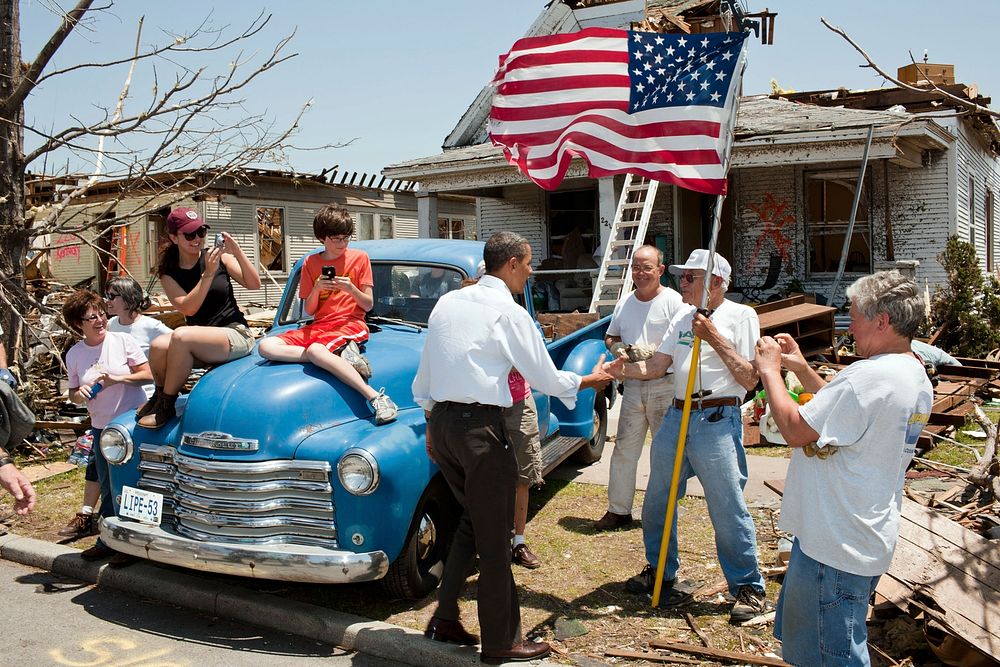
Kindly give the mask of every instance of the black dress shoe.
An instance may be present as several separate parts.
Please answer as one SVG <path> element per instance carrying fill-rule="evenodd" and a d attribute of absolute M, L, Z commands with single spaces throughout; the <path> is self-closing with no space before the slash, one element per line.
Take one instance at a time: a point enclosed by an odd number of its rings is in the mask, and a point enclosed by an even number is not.
<path fill-rule="evenodd" d="M 81 558 L 86 561 L 95 561 L 104 559 L 112 556 L 117 553 L 117 552 L 101 542 L 97 542 L 94 546 L 82 551 L 80 554 Z"/>
<path fill-rule="evenodd" d="M 506 651 L 485 653 L 485 651 L 480 654 L 480 661 L 487 664 L 502 664 L 506 662 L 517 661 L 528 661 L 543 658 L 549 655 L 551 651 L 549 644 L 542 642 L 534 642 L 528 641 L 517 644 Z"/>
<path fill-rule="evenodd" d="M 431 618 L 424 633 L 425 637 L 436 641 L 452 643 L 463 645 L 475 645 L 479 643 L 479 638 L 475 635 L 468 632 L 464 629 L 460 621 L 442 619 L 435 616 Z"/>

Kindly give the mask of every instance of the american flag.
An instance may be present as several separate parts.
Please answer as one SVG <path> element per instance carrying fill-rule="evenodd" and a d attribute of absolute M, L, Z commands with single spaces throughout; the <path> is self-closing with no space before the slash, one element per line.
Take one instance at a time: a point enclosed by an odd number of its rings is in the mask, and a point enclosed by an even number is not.
<path fill-rule="evenodd" d="M 489 121 L 489 133 L 494 144 L 502 146 L 507 160 L 544 189 L 554 189 L 560 184 L 574 155 L 587 160 L 591 178 L 628 172 L 714 195 L 727 191 L 724 158 L 743 67 L 745 33 L 666 34 L 598 28 L 590 28 L 574 33 L 524 38 L 515 43 L 510 52 L 502 57 L 494 82 L 496 89 Z"/>

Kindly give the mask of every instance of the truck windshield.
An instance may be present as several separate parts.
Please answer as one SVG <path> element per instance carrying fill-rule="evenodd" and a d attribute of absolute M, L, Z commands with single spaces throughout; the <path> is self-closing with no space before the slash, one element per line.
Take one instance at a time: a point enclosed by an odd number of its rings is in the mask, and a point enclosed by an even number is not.
<path fill-rule="evenodd" d="M 409 263 L 372 261 L 374 287 L 373 291 L 374 305 L 368 316 L 395 319 L 414 324 L 426 325 L 431 312 L 439 297 L 452 290 L 460 288 L 465 275 L 452 267 Z M 281 325 L 312 319 L 302 310 L 302 299 L 294 298 L 285 300 L 279 321 Z M 299 271 L 290 280 L 289 294 L 298 294 Z"/>

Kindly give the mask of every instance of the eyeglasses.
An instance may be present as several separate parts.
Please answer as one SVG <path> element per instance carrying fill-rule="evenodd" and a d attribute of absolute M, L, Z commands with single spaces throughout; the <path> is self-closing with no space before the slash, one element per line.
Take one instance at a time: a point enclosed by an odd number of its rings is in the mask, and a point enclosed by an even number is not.
<path fill-rule="evenodd" d="M 196 237 L 199 238 L 203 238 L 207 235 L 208 226 L 202 226 L 194 232 L 183 232 L 184 238 L 189 241 L 193 241 Z"/>
<path fill-rule="evenodd" d="M 344 244 L 348 243 L 351 239 L 351 235 L 336 235 L 332 236 L 325 237 L 328 239 L 336 243 L 340 244 Z"/>
<path fill-rule="evenodd" d="M 636 265 L 634 264 L 630 267 L 633 272 L 647 273 L 650 272 L 654 272 L 658 267 L 650 265 Z"/>
<path fill-rule="evenodd" d="M 687 282 L 691 283 L 704 278 L 704 274 L 697 275 L 697 274 L 690 272 L 685 272 L 679 276 L 680 282 Z"/>
<path fill-rule="evenodd" d="M 81 317 L 81 321 L 86 322 L 92 322 L 101 319 L 106 319 L 107 315 L 105 312 L 101 312 L 88 316 Z"/>
<path fill-rule="evenodd" d="M 111 292 L 109 292 L 104 295 L 105 300 L 110 301 L 120 296 L 119 294 Z"/>

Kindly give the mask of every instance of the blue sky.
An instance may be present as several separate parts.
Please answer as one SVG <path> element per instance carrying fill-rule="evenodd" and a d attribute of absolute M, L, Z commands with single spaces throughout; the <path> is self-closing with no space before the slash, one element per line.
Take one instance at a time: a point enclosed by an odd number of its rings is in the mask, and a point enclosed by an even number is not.
<path fill-rule="evenodd" d="M 214 28 L 245 26 L 261 11 L 274 13 L 264 35 L 255 39 L 243 57 L 260 57 L 285 35 L 296 32 L 288 51 L 300 54 L 254 84 L 245 95 L 247 112 L 265 112 L 280 124 L 289 122 L 304 102 L 314 100 L 294 143 L 306 147 L 354 140 L 352 145 L 334 150 L 293 152 L 294 167 L 310 173 L 338 164 L 343 169 L 373 173 L 390 164 L 437 153 L 444 138 L 492 74 L 499 54 L 506 52 L 544 8 L 545 0 L 425 0 L 417 3 L 398 0 L 289 0 L 267 3 L 251 0 L 218 3 L 177 0 L 156 3 L 122 0 L 72 35 L 54 59 L 53 67 L 125 56 L 131 51 L 138 16 L 145 14 L 144 42 L 162 41 L 163 35 L 186 32 L 207 19 Z M 961 21 L 943 16 L 941 3 L 924 0 L 841 0 L 825 3 L 796 0 L 771 0 L 749 5 L 752 12 L 767 6 L 777 14 L 774 47 L 751 40 L 744 93 L 766 93 L 773 77 L 785 88 L 812 90 L 838 87 L 875 88 L 884 84 L 871 71 L 857 67 L 863 60 L 844 40 L 819 24 L 820 14 L 846 30 L 882 65 L 891 70 L 909 62 L 909 49 L 919 61 L 928 48 L 930 62 L 954 63 L 959 81 L 978 84 L 982 93 L 1000 95 L 1000 77 L 986 54 L 1000 15 L 1000 2 L 953 2 Z M 31 97 L 25 111 L 28 125 L 59 129 L 72 124 L 70 118 L 97 119 L 101 103 L 112 107 L 126 73 L 122 70 L 85 71 L 51 80 Z M 52 10 L 57 0 L 21 0 L 23 58 L 32 58 L 58 21 Z M 129 108 L 137 108 L 149 93 L 153 80 L 146 69 L 137 75 Z M 188 63 L 224 73 L 233 54 Z M 161 80 L 170 71 L 170 62 L 156 65 Z M 56 164 L 65 169 L 65 155 Z"/>

